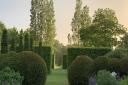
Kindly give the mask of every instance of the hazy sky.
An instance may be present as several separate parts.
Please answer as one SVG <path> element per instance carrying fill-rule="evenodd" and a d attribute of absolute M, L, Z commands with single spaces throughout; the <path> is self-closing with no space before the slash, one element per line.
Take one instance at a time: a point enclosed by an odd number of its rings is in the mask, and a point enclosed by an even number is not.
<path fill-rule="evenodd" d="M 14 26 L 20 28 L 18 29 L 24 28 L 24 29 L 29 27 L 30 19 L 30 13 L 29 11 L 31 6 L 30 5 L 31 0 L 0 0 L 0 21 L 1 21 L 9 28 Z M 56 32 L 57 36 L 56 38 L 61 42 L 65 44 L 67 43 L 67 34 L 71 32 L 71 25 L 70 25 L 73 15 L 75 7 L 75 0 L 54 0 L 55 11 L 56 25 Z M 119 22 L 127 27 L 128 27 L 128 0 L 83 0 L 84 4 L 88 5 L 90 9 L 90 16 L 92 16 L 93 15 L 95 10 L 99 8 L 110 8 L 116 11 L 116 14 L 119 20 Z"/>

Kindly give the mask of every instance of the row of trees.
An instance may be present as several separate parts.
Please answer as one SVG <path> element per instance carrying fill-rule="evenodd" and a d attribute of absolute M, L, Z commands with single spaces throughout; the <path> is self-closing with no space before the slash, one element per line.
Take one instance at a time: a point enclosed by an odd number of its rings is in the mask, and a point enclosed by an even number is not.
<path fill-rule="evenodd" d="M 24 45 L 28 46 L 27 44 L 28 44 L 27 39 L 28 41 L 28 37 L 30 34 L 30 41 L 34 41 L 29 43 L 34 43 L 34 45 L 36 45 L 40 42 L 42 42 L 43 45 L 48 45 L 53 46 L 55 41 L 54 39 L 55 37 L 55 22 L 54 13 L 53 0 L 31 0 L 31 10 L 30 8 L 31 16 L 30 14 L 31 19 L 30 28 L 28 28 L 25 32 L 21 31 L 20 32 L 19 34 L 16 28 L 8 29 L 8 34 L 7 32 L 4 36 L 3 34 L 4 37 L 8 36 L 6 34 L 10 35 L 9 36 L 8 39 L 8 43 L 12 44 L 16 43 L 16 44 L 19 43 L 19 45 L 23 46 L 22 43 L 23 41 L 21 40 L 23 37 L 23 36 L 25 37 L 24 40 Z M 2 33 L 2 32 L 5 28 L 4 24 L 2 23 L 0 23 L 0 37 Z M 18 49 L 20 50 L 24 49 L 22 48 Z M 13 46 L 11 48 L 15 49 L 13 47 Z M 27 50 L 28 48 L 27 46 L 27 48 L 25 47 Z M 7 40 L 6 37 L 5 40 Z M 28 47 L 32 48 L 31 47 L 31 46 Z M 5 42 L 7 41 L 2 41 Z M 13 45 L 15 46 L 17 45 Z"/>
<path fill-rule="evenodd" d="M 119 44 L 121 40 L 119 38 L 126 33 L 126 29 L 123 25 L 119 24 L 119 22 L 116 16 L 116 14 L 114 10 L 108 8 L 104 9 L 97 9 L 94 14 L 92 19 L 89 15 L 89 8 L 88 6 L 84 6 L 82 9 L 82 0 L 76 0 L 76 7 L 73 19 L 71 24 L 72 26 L 72 30 L 73 34 L 72 35 L 70 34 L 68 35 L 68 39 L 70 44 L 76 45 L 78 46 L 83 45 L 87 47 L 111 47 L 119 45 Z"/>
<path fill-rule="evenodd" d="M 4 27 L 5 28 L 1 30 L 2 34 L 1 32 L 1 53 L 7 53 L 9 51 L 16 51 L 20 52 L 26 50 L 26 51 L 30 51 L 31 50 L 32 52 L 33 48 L 33 39 L 28 32 L 21 30 L 19 33 L 16 28 L 7 29 Z"/>

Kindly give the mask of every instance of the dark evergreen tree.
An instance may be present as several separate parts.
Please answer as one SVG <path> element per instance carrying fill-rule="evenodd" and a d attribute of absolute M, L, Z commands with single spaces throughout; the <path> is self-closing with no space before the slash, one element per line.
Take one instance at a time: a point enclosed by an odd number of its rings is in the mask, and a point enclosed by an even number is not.
<path fill-rule="evenodd" d="M 8 51 L 8 38 L 7 29 L 4 29 L 2 34 L 1 43 L 1 53 L 7 53 Z"/>
<path fill-rule="evenodd" d="M 33 51 L 33 39 L 31 35 L 30 38 L 30 50 Z"/>
<path fill-rule="evenodd" d="M 8 50 L 12 51 L 16 51 L 16 45 L 15 38 L 12 38 L 10 42 L 10 49 Z"/>
<path fill-rule="evenodd" d="M 18 52 L 20 52 L 24 50 L 23 39 L 23 30 L 21 29 L 19 36 L 19 41 Z"/>
<path fill-rule="evenodd" d="M 30 41 L 29 34 L 27 33 L 25 33 L 24 38 L 24 49 L 25 51 L 29 51 L 30 49 Z"/>
<path fill-rule="evenodd" d="M 42 45 L 42 41 L 39 42 L 39 46 L 38 49 L 39 47 L 38 53 L 41 54 Z"/>

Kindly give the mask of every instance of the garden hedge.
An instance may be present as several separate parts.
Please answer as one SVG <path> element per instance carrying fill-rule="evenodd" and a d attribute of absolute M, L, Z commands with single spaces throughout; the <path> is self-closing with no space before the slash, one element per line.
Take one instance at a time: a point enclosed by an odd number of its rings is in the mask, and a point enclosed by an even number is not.
<path fill-rule="evenodd" d="M 67 55 L 63 55 L 63 69 L 67 69 L 67 62 L 68 64 L 67 59 Z"/>
<path fill-rule="evenodd" d="M 128 50 L 126 49 L 117 49 L 113 50 L 105 55 L 106 56 L 112 58 L 120 58 L 118 59 L 125 57 L 127 57 L 128 55 Z"/>
<path fill-rule="evenodd" d="M 41 47 L 35 47 L 35 52 L 41 56 L 45 61 L 47 66 L 48 72 L 49 73 L 51 73 L 52 63 L 52 56 L 53 58 L 52 52 L 52 48 L 49 46 L 43 46 Z"/>
<path fill-rule="evenodd" d="M 106 54 L 112 50 L 111 48 L 68 48 L 68 64 L 69 66 L 72 62 L 77 56 L 84 55 L 88 56 L 94 59 L 95 58 L 99 56 L 102 56 Z"/>

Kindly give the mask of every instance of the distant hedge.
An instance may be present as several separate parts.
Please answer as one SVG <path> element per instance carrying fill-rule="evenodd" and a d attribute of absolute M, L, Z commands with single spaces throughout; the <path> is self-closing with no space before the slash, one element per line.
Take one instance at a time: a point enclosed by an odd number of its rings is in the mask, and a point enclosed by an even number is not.
<path fill-rule="evenodd" d="M 68 65 L 67 59 L 67 55 L 63 55 L 63 69 L 67 69 L 67 63 Z"/>
<path fill-rule="evenodd" d="M 45 61 L 47 66 L 48 72 L 49 73 L 51 73 L 52 63 L 52 56 L 53 58 L 52 52 L 52 48 L 49 46 L 43 46 L 41 47 L 35 47 L 35 52 L 39 54 Z"/>
<path fill-rule="evenodd" d="M 112 50 L 111 48 L 68 48 L 68 65 L 70 65 L 74 59 L 78 56 L 85 55 L 91 57 L 93 59 L 99 56 L 103 56 L 104 55 Z"/>

